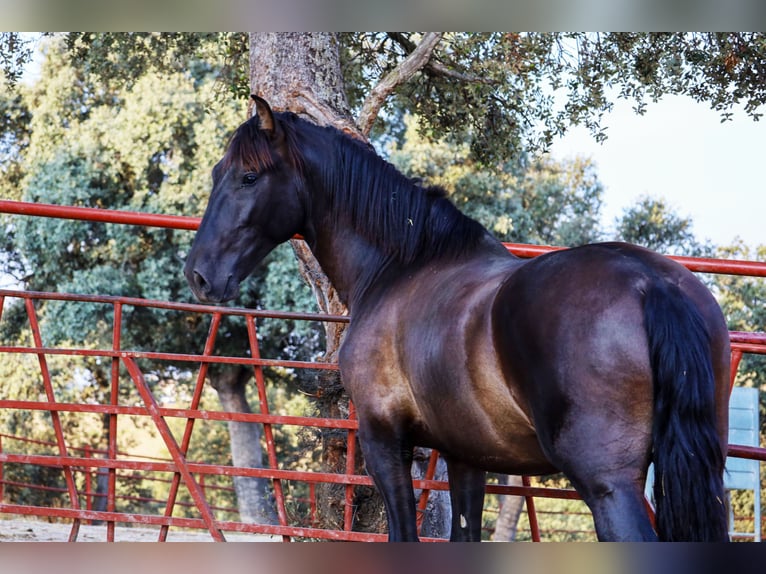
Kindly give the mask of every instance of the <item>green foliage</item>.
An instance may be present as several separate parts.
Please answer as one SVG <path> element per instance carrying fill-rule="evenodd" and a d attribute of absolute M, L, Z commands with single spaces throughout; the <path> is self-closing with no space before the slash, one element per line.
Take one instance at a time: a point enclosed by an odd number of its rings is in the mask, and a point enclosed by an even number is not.
<path fill-rule="evenodd" d="M 166 213 L 198 213 L 203 209 L 210 169 L 227 132 L 237 125 L 238 106 L 230 104 L 211 113 L 201 96 L 212 84 L 198 85 L 197 80 L 184 72 L 165 75 L 150 71 L 127 88 L 110 91 L 68 64 L 54 43 L 43 69 L 43 78 L 30 95 L 34 112 L 29 146 L 24 156 L 23 196 L 25 200 L 57 204 Z M 158 299 L 190 300 L 180 269 L 184 249 L 188 248 L 192 234 L 164 230 L 36 218 L 14 218 L 12 222 L 15 252 L 22 254 L 29 274 L 27 282 L 28 289 L 120 294 Z M 103 332 L 95 306 L 89 319 L 84 305 L 76 317 L 57 313 L 53 331 L 58 335 L 82 331 L 82 325 L 91 325 L 96 340 Z M 155 322 L 165 321 L 168 316 L 160 313 Z"/>
<path fill-rule="evenodd" d="M 89 57 L 100 62 L 100 51 L 115 45 L 114 40 L 90 46 L 91 53 L 77 52 L 73 60 L 82 67 L 72 67 L 68 53 L 56 42 L 50 46 L 41 81 L 29 95 L 34 112 L 29 147 L 24 154 L 23 200 L 49 203 L 172 214 L 200 215 L 205 206 L 210 183 L 210 171 L 222 152 L 228 134 L 241 120 L 242 106 L 233 100 L 213 100 L 216 76 L 212 71 L 207 79 L 163 65 L 150 63 L 149 51 L 179 40 L 176 36 L 161 38 L 145 37 L 143 47 L 126 71 L 107 66 L 92 76 L 82 58 Z M 14 218 L 11 223 L 13 239 L 8 252 L 22 255 L 29 274 L 26 281 L 28 289 L 114 294 L 175 301 L 192 300 L 180 269 L 193 234 L 168 230 L 35 218 Z M 188 351 L 202 342 L 206 325 L 183 322 L 183 328 L 167 328 L 179 321 L 171 312 L 131 310 L 125 320 L 133 327 L 126 334 L 126 347 Z M 283 249 L 272 258 L 274 271 L 269 277 L 263 305 L 311 310 L 310 291 L 300 282 L 292 255 Z M 80 305 L 77 309 L 61 304 L 50 304 L 49 316 L 57 319 L 45 325 L 53 341 L 64 339 L 67 333 L 80 332 L 84 339 L 100 340 L 111 335 L 98 306 Z M 126 74 L 130 71 L 143 74 L 127 83 L 103 82 L 100 74 Z M 258 305 L 258 280 L 247 285 L 242 302 Z M 184 59 L 172 58 L 173 66 L 183 70 L 183 62 L 197 61 L 195 52 Z M 293 328 L 281 326 L 274 339 L 282 341 Z M 220 337 L 220 341 L 242 340 L 244 326 L 238 326 L 237 337 Z M 215 40 L 205 35 L 191 43 L 201 52 L 204 41 Z M 312 329 L 294 334 L 298 338 L 308 336 Z"/>
<path fill-rule="evenodd" d="M 16 93 L 2 92 L 0 101 L 9 114 L 3 118 L 12 134 L 3 138 L 1 152 L 15 163 L 13 174 L 3 166 L 2 185 L 13 198 L 46 203 L 171 214 L 202 215 L 210 188 L 210 171 L 222 153 L 228 133 L 241 121 L 245 108 L 237 101 L 218 97 L 221 64 L 213 56 L 218 53 L 217 35 L 197 37 L 193 55 L 160 42 L 178 39 L 142 35 L 138 59 L 121 60 L 127 53 L 117 51 L 103 69 L 95 70 L 96 60 L 113 46 L 107 38 L 73 55 L 55 38 L 50 39 L 39 81 L 30 87 L 18 86 Z M 28 217 L 4 216 L 6 258 L 15 262 L 28 290 L 123 295 L 162 300 L 191 301 L 191 296 L 181 270 L 193 233 L 137 227 Z M 126 306 L 123 312 L 122 348 L 200 353 L 210 321 L 196 315 Z M 112 344 L 112 307 L 104 304 L 49 302 L 37 306 L 44 344 L 109 349 Z M 108 403 L 110 361 L 83 359 L 52 367 L 60 401 Z M 299 282 L 292 254 L 283 250 L 276 255 L 268 304 L 303 306 L 309 310 L 310 291 Z M 316 329 L 266 325 L 259 330 L 264 341 L 264 356 L 277 356 L 282 350 L 277 346 L 291 340 L 291 358 L 303 358 L 321 343 Z M 31 392 L 36 398 L 42 389 L 30 383 L 40 377 L 36 358 L 15 355 L 3 362 L 4 398 L 22 398 Z M 182 396 L 189 381 L 188 365 L 144 364 L 147 380 L 159 396 Z M 50 439 L 52 426 L 45 413 L 7 410 L 0 425 L 4 432 Z M 6 302 L 0 334 L 6 345 L 29 339 L 28 324 L 23 306 Z M 245 355 L 248 347 L 244 321 L 227 319 L 220 329 L 216 347 L 217 353 Z M 106 435 L 102 420 L 83 427 L 82 416 L 62 416 L 70 444 L 103 444 Z M 118 490 L 126 495 L 162 497 L 163 491 L 137 478 L 118 480 Z M 225 450 L 229 458 L 226 426 L 199 430 L 209 454 Z M 240 304 L 261 305 L 259 291 L 263 278 L 247 283 Z M 150 435 L 145 418 L 135 429 L 118 433 L 138 443 Z M 121 400 L 128 404 L 138 400 L 129 379 L 120 386 Z M 220 503 L 231 508 L 233 493 L 222 490 Z M 302 338 L 313 340 L 313 345 L 300 345 Z M 166 46 L 170 53 L 154 58 Z M 279 383 L 292 377 L 273 377 Z M 206 65 L 200 57 L 210 55 Z M 275 296 L 284 287 L 290 290 Z"/>
<path fill-rule="evenodd" d="M 691 256 L 711 256 L 712 247 L 699 242 L 692 231 L 693 223 L 690 218 L 678 215 L 668 204 L 664 199 L 644 196 L 634 205 L 624 210 L 623 215 L 616 222 L 616 239 L 640 245 L 661 253 Z"/>
<path fill-rule="evenodd" d="M 440 139 L 447 136 L 461 142 L 467 137 L 473 156 L 492 165 L 506 160 L 521 149 L 528 151 L 545 149 L 572 125 L 585 125 L 598 140 L 606 137 L 600 121 L 613 105 L 606 95 L 608 89 L 616 89 L 621 97 L 634 100 L 636 112 L 643 113 L 646 101 L 655 101 L 665 94 L 685 94 L 720 111 L 722 120 L 730 119 L 734 107 L 742 103 L 746 113 L 757 120 L 766 98 L 763 61 L 766 54 L 766 37 L 761 33 L 448 33 L 440 43 L 431 62 L 411 81 L 398 88 L 396 106 L 423 119 L 422 136 Z M 344 69 L 350 102 L 357 110 L 378 79 L 414 50 L 420 37 L 415 33 L 357 33 L 341 35 Z M 395 124 L 401 118 L 399 109 L 389 116 Z M 391 133 L 388 125 L 380 130 Z"/>
<path fill-rule="evenodd" d="M 729 328 L 735 330 L 751 330 L 766 331 L 766 307 L 762 304 L 766 297 L 766 284 L 763 279 L 751 277 L 731 276 L 721 276 L 717 283 L 721 288 L 722 296 L 721 303 L 725 310 L 729 321 Z M 766 260 L 766 245 L 752 247 L 744 244 L 741 240 L 733 245 L 719 248 L 717 256 L 727 259 L 762 261 Z"/>
<path fill-rule="evenodd" d="M 23 36 L 21 32 L 0 32 L 0 84 L 6 84 L 10 86 L 15 86 L 23 74 L 24 67 L 32 58 L 32 40 Z"/>
<path fill-rule="evenodd" d="M 391 144 L 389 160 L 407 175 L 419 178 L 432 185 L 439 185 L 447 189 L 450 197 L 462 211 L 479 221 L 499 238 L 505 241 L 572 246 L 590 242 L 598 238 L 598 221 L 603 189 L 590 162 L 584 159 L 556 162 L 546 156 L 529 162 L 521 160 L 505 163 L 502 170 L 491 170 L 472 159 L 468 143 L 456 144 L 446 139 L 436 140 L 419 138 L 417 119 L 409 117 L 404 120 L 407 126 L 402 145 Z"/>
<path fill-rule="evenodd" d="M 312 291 L 301 278 L 296 257 L 288 243 L 276 248 L 267 260 L 268 272 L 264 274 L 260 290 L 259 305 L 265 309 L 288 310 L 299 312 L 316 312 L 316 304 Z M 311 360 L 324 349 L 324 331 L 318 324 L 301 321 L 291 321 L 272 319 L 264 319 L 259 325 L 259 334 L 265 352 L 275 356 L 293 360 Z"/>
<path fill-rule="evenodd" d="M 29 355 L 9 354 L 4 356 L 0 366 L 0 376 L 4 382 L 3 389 L 3 397 L 13 400 L 37 400 L 45 396 L 40 377 L 40 368 L 36 357 Z M 28 428 L 48 429 L 52 437 L 52 427 L 49 414 L 38 411 L 26 411 L 10 410 L 0 410 L 0 420 L 2 431 L 12 435 L 24 434 Z"/>
<path fill-rule="evenodd" d="M 766 54 L 766 36 L 754 33 L 453 33 L 446 33 L 429 64 L 410 81 L 400 87 L 388 118 L 394 122 L 377 132 L 393 133 L 404 110 L 421 117 L 436 139 L 448 136 L 464 142 L 467 135 L 474 157 L 490 162 L 504 161 L 520 150 L 544 149 L 571 125 L 586 125 L 598 140 L 607 137 L 600 124 L 603 116 L 614 104 L 606 97 L 607 89 L 616 88 L 620 96 L 634 101 L 636 112 L 643 113 L 646 101 L 654 101 L 666 94 L 685 94 L 718 110 L 724 120 L 731 118 L 733 108 L 741 104 L 747 114 L 757 120 L 766 101 L 763 61 Z M 220 94 L 244 100 L 249 94 L 247 67 L 248 43 L 245 33 L 65 33 L 65 48 L 74 66 L 108 86 L 127 85 L 148 73 L 188 73 L 199 79 L 213 73 L 217 79 Z M 374 85 L 415 49 L 421 34 L 367 32 L 338 34 L 347 94 L 353 109 L 359 109 Z M 31 58 L 30 47 L 18 33 L 3 33 L 0 39 L 0 54 L 7 77 L 17 77 L 21 65 Z"/>
<path fill-rule="evenodd" d="M 30 126 L 32 115 L 19 89 L 11 89 L 7 83 L 0 79 L 0 198 L 18 200 L 22 196 L 21 183 L 24 173 L 20 162 L 29 142 Z M 22 281 L 24 273 L 24 266 L 19 255 L 13 248 L 13 229 L 4 225 L 0 215 L 0 227 L 3 231 L 0 235 L 0 278 L 4 275 L 9 279 L 0 283 Z"/>
<path fill-rule="evenodd" d="M 89 33 L 73 32 L 65 35 L 66 48 L 73 65 L 96 77 L 100 82 L 110 85 L 131 83 L 151 72 L 169 74 L 189 72 L 195 78 L 202 79 L 213 73 L 217 81 L 229 95 L 239 99 L 249 98 L 248 73 L 248 48 L 247 33 Z"/>
<path fill-rule="evenodd" d="M 3 197 L 14 199 L 18 198 L 17 187 L 22 174 L 18 162 L 28 143 L 29 135 L 29 128 L 32 116 L 19 90 L 11 90 L 5 85 L 0 82 L 0 173 L 2 177 L 0 183 Z"/>

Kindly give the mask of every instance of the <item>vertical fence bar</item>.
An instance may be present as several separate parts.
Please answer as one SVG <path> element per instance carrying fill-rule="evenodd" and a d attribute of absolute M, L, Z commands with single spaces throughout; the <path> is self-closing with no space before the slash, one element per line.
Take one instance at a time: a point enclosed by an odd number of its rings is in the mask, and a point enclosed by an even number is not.
<path fill-rule="evenodd" d="M 200 474 L 198 479 L 199 483 L 200 489 L 204 497 L 207 499 L 206 479 L 204 474 Z"/>
<path fill-rule="evenodd" d="M 92 479 L 92 466 L 87 466 L 83 469 L 84 485 L 85 508 L 89 511 L 93 510 L 93 503 L 92 496 L 93 498 Z M 92 458 L 92 453 L 90 445 L 83 445 L 83 454 L 86 459 Z M 90 524 L 94 523 L 90 519 L 85 523 Z"/>
<path fill-rule="evenodd" d="M 644 505 L 648 515 L 652 528 L 656 530 L 656 512 L 652 504 L 649 499 L 645 495 L 644 500 Z"/>
<path fill-rule="evenodd" d="M 525 499 L 532 540 L 535 542 L 540 542 L 540 533 L 537 515 L 533 496 L 525 496 Z M 522 485 L 526 487 L 530 487 L 530 482 L 529 477 L 524 475 L 522 478 Z"/>
<path fill-rule="evenodd" d="M 730 392 L 734 385 L 736 378 L 739 366 L 743 355 L 742 351 L 736 349 L 731 351 L 730 376 Z"/>
<path fill-rule="evenodd" d="M 344 521 L 344 530 L 349 532 L 353 530 L 354 506 L 354 486 L 348 483 L 345 488 Z M 353 429 L 349 429 L 347 435 L 346 475 L 351 475 L 355 474 L 356 447 L 356 431 Z M 349 411 L 348 420 L 356 420 L 356 411 L 353 402 L 349 401 Z"/>
<path fill-rule="evenodd" d="M 4 464 L 2 460 L 0 460 L 0 504 L 5 503 L 4 490 Z M 0 435 L 0 455 L 3 451 L 2 444 L 2 435 Z M 1 307 L 1 301 L 0 303 L 0 309 Z"/>
<path fill-rule="evenodd" d="M 116 460 L 118 454 L 117 449 L 117 432 L 118 422 L 117 413 L 109 414 L 108 447 L 107 457 L 112 460 Z M 123 308 L 122 303 L 116 302 L 113 307 L 113 340 L 112 347 L 114 351 L 119 351 L 121 347 L 121 337 L 122 315 Z M 119 405 L 119 374 L 120 366 L 119 357 L 112 357 L 111 370 L 110 405 L 115 406 Z M 109 467 L 108 472 L 107 501 L 107 512 L 116 512 L 116 480 L 117 476 L 116 469 Z M 107 542 L 114 542 L 116 522 L 110 519 L 107 523 Z"/>
<path fill-rule="evenodd" d="M 282 480 L 274 478 L 272 482 L 274 490 L 278 518 L 280 525 L 284 526 L 288 524 Z M 254 365 L 254 373 L 259 399 L 260 414 L 269 414 L 268 400 L 266 392 L 263 370 L 260 365 Z M 263 423 L 264 436 L 267 447 L 267 454 L 270 468 L 274 470 L 278 469 L 278 464 L 272 426 L 267 423 Z M 255 359 L 260 359 L 260 351 L 257 339 L 257 332 L 254 316 L 246 315 L 246 322 L 250 347 L 251 357 Z M 288 542 L 290 537 L 283 534 L 283 541 Z"/>
<path fill-rule="evenodd" d="M 209 363 L 203 362 L 200 366 L 190 406 L 191 411 L 198 409 L 204 387 L 205 380 L 209 367 Z M 211 322 L 203 352 L 203 356 L 211 356 L 214 348 L 215 342 L 222 317 L 222 313 L 214 313 Z M 165 516 L 170 517 L 174 509 L 181 478 L 180 472 L 175 472 L 169 493 L 165 511 Z M 194 425 L 195 419 L 190 417 L 186 423 L 180 447 L 181 453 L 185 456 L 188 450 Z M 162 525 L 160 530 L 159 541 L 165 541 L 169 530 L 169 525 Z"/>
<path fill-rule="evenodd" d="M 34 344 L 38 348 L 42 348 L 43 344 L 32 298 L 25 298 L 25 305 L 32 332 Z M 48 403 L 56 403 L 46 357 L 44 353 L 40 352 L 37 354 Z M 58 412 L 51 409 L 50 413 L 57 441 L 59 453 L 62 457 L 67 457 L 67 450 L 63 430 Z M 64 466 L 64 473 L 71 505 L 74 510 L 80 510 L 79 499 L 71 466 Z M 74 518 L 69 538 L 70 543 L 76 541 L 79 531 L 81 518 Z"/>

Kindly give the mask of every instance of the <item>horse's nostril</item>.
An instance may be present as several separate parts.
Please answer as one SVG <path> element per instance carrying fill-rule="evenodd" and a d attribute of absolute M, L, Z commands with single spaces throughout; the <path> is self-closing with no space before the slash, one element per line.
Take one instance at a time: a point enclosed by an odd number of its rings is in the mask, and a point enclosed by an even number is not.
<path fill-rule="evenodd" d="M 193 272 L 193 278 L 194 284 L 198 291 L 202 293 L 206 294 L 210 292 L 211 287 L 206 278 L 195 269 Z"/>

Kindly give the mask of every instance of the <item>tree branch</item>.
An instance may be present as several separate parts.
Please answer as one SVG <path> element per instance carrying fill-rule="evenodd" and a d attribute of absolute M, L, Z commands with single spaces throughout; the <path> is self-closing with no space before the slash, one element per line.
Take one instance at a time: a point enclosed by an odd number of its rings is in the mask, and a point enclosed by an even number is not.
<path fill-rule="evenodd" d="M 380 110 L 388 96 L 400 85 L 408 80 L 428 63 L 437 44 L 441 41 L 443 33 L 430 32 L 425 35 L 419 44 L 400 64 L 373 88 L 363 104 L 357 123 L 362 133 L 367 137 Z"/>
<path fill-rule="evenodd" d="M 425 64 L 424 69 L 434 75 L 451 78 L 460 81 L 470 83 L 494 84 L 498 82 L 476 75 L 459 72 L 436 60 L 431 60 Z M 406 35 L 402 33 L 389 33 L 388 35 L 392 40 L 400 45 L 406 52 L 411 53 L 417 46 L 408 39 Z"/>
<path fill-rule="evenodd" d="M 322 102 L 310 90 L 302 89 L 296 89 L 289 93 L 289 105 L 288 110 L 299 115 L 310 118 L 315 124 L 334 127 L 350 136 L 367 142 L 367 138 L 362 134 L 352 120 L 340 115 L 329 106 Z"/>

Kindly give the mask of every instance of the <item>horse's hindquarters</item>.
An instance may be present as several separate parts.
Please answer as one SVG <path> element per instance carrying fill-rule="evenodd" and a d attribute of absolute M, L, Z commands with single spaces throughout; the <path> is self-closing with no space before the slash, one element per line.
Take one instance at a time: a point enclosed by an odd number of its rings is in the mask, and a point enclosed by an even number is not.
<path fill-rule="evenodd" d="M 664 504 L 664 510 L 673 506 L 674 524 L 686 524 L 676 540 L 717 540 L 719 484 L 718 457 L 711 456 L 713 449 L 679 446 L 682 437 L 693 436 L 685 445 L 716 443 L 708 439 L 725 418 L 727 374 L 726 328 L 712 296 L 690 272 L 668 259 L 636 247 L 615 244 L 591 246 L 544 256 L 519 269 L 500 290 L 494 313 L 496 339 L 507 376 L 516 380 L 527 398 L 542 447 L 548 457 L 568 476 L 593 512 L 600 539 L 638 540 L 655 538 L 641 502 L 646 469 L 653 452 L 655 462 L 682 459 L 664 479 L 678 485 L 676 499 Z M 698 468 L 688 477 L 681 469 Z M 700 527 L 710 521 L 716 522 L 715 528 Z M 709 363 L 707 371 L 694 366 Z M 702 512 L 703 501 L 712 502 Z M 658 503 L 658 524 L 662 509 Z"/>

